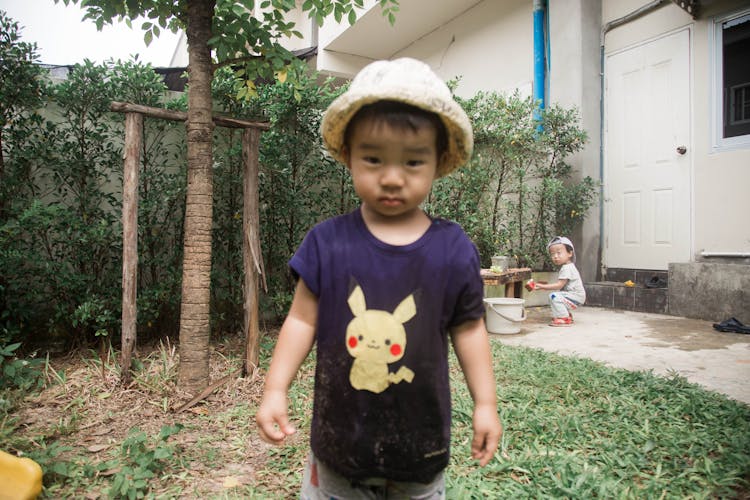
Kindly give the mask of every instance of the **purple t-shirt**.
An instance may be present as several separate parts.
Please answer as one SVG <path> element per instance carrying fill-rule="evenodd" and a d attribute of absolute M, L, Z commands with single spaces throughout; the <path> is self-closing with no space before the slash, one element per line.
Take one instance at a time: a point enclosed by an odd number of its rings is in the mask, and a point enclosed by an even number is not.
<path fill-rule="evenodd" d="M 448 332 L 450 328 L 484 315 L 483 291 L 478 251 L 458 224 L 437 218 L 422 237 L 407 246 L 392 246 L 377 239 L 368 231 L 358 209 L 351 213 L 324 221 L 311 230 L 290 262 L 290 267 L 318 298 L 317 355 L 311 446 L 316 457 L 338 473 L 353 480 L 374 477 L 403 481 L 428 482 L 448 465 L 451 415 L 448 367 Z"/>

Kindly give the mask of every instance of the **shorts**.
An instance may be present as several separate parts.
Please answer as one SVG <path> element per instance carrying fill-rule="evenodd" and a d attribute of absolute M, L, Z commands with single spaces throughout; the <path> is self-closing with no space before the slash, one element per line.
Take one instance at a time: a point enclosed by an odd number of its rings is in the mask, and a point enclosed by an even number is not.
<path fill-rule="evenodd" d="M 413 482 L 405 482 L 388 480 L 383 478 L 370 478 L 360 481 L 352 481 L 338 474 L 319 461 L 310 452 L 305 469 L 300 497 L 301 500 L 325 500 L 340 499 L 344 500 L 385 499 L 434 500 L 445 500 L 445 477 L 442 471 L 428 484 Z"/>

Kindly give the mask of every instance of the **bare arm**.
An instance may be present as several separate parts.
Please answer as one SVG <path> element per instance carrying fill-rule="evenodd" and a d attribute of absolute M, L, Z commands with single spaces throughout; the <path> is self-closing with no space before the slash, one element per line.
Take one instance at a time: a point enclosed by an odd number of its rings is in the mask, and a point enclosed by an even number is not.
<path fill-rule="evenodd" d="M 288 405 L 287 398 L 288 390 L 299 368 L 311 350 L 315 337 L 315 328 L 317 320 L 317 298 L 300 278 L 298 282 L 290 310 L 282 326 L 266 378 L 263 397 L 256 415 L 256 420 L 261 438 L 265 441 L 274 444 L 279 444 L 289 435 L 297 431 L 288 421 Z"/>
<path fill-rule="evenodd" d="M 476 320 L 468 321 L 453 329 L 451 333 L 454 348 L 465 377 L 471 395 L 474 402 L 472 453 L 472 457 L 479 460 L 481 466 L 487 465 L 494 455 L 502 432 L 502 428 L 497 413 L 496 387 L 492 365 L 488 335 L 482 318 Z"/>
<path fill-rule="evenodd" d="M 546 290 L 561 290 L 569 280 L 565 279 L 561 279 L 553 283 L 548 283 L 534 282 L 535 289 Z"/>

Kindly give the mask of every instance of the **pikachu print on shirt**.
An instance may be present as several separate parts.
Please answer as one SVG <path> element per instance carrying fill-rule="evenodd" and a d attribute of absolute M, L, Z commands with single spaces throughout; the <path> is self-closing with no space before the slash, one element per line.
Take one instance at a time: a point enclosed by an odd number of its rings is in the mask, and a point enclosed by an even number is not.
<path fill-rule="evenodd" d="M 414 372 L 404 365 L 394 373 L 390 373 L 388 365 L 402 358 L 406 348 L 406 332 L 403 324 L 416 315 L 416 304 L 412 293 L 405 298 L 392 313 L 381 310 L 367 310 L 365 296 L 360 286 L 356 286 L 347 301 L 354 317 L 347 326 L 346 335 L 346 343 L 349 354 L 354 358 L 349 377 L 352 387 L 358 390 L 366 390 L 376 393 L 381 393 L 391 385 L 404 381 L 410 383 L 414 377 Z"/>

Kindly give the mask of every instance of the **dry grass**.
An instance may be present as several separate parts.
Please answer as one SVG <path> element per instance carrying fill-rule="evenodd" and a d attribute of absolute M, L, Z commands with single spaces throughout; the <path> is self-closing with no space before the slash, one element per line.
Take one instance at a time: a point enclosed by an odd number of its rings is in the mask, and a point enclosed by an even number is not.
<path fill-rule="evenodd" d="M 168 343 L 141 350 L 138 356 L 140 367 L 129 386 L 123 388 L 119 383 L 119 370 L 113 353 L 104 363 L 104 377 L 99 359 L 90 352 L 80 352 L 51 361 L 44 374 L 48 381 L 45 389 L 22 400 L 5 426 L 13 422 L 11 451 L 22 452 L 34 457 L 42 456 L 48 470 L 53 463 L 59 473 L 45 471 L 46 496 L 99 498 L 108 495 L 110 470 L 87 473 L 86 466 L 105 463 L 118 457 L 122 443 L 135 426 L 149 436 L 157 436 L 163 426 L 178 423 L 185 427 L 168 441 L 177 446 L 173 465 L 167 468 L 169 472 L 151 481 L 151 492 L 157 496 L 218 496 L 246 485 L 257 487 L 262 476 L 271 488 L 279 487 L 279 473 L 268 474 L 264 469 L 269 454 L 268 446 L 260 441 L 255 430 L 254 413 L 261 396 L 262 382 L 259 372 L 250 377 L 240 378 L 242 346 L 240 342 L 229 342 L 213 346 L 210 363 L 212 382 L 232 373 L 236 374 L 201 402 L 179 414 L 173 411 L 191 398 L 176 386 L 178 356 L 176 347 Z"/>

